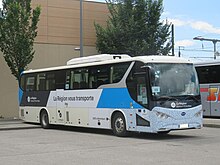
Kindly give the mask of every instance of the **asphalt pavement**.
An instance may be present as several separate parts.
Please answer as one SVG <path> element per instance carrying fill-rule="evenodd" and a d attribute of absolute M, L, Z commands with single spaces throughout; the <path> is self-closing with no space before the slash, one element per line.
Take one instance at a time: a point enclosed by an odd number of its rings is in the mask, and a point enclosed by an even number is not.
<path fill-rule="evenodd" d="M 27 123 L 19 119 L 0 119 L 0 131 L 3 130 L 8 130 L 23 129 L 28 129 L 39 128 L 41 127 L 40 124 Z"/>
<path fill-rule="evenodd" d="M 30 129 L 39 128 L 41 127 L 40 124 L 38 124 L 28 123 L 18 119 L 0 119 L 0 131 L 2 130 L 6 130 L 23 129 Z M 220 128 L 220 118 L 204 118 L 203 122 L 203 126 L 205 127 L 209 127 Z"/>

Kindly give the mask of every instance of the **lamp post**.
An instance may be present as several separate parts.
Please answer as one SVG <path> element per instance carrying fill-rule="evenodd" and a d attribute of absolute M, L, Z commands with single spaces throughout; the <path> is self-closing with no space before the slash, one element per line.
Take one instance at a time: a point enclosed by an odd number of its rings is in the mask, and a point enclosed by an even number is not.
<path fill-rule="evenodd" d="M 83 57 L 83 0 L 80 0 L 80 57 Z"/>
<path fill-rule="evenodd" d="M 175 56 L 174 49 L 174 24 L 171 25 L 172 41 L 172 56 Z"/>
<path fill-rule="evenodd" d="M 213 42 L 214 46 L 214 59 L 216 59 L 217 52 L 216 49 L 216 43 L 219 42 L 220 42 L 220 40 L 216 39 L 211 39 L 199 37 L 195 37 L 192 39 L 196 40 L 205 41 L 209 41 Z"/>

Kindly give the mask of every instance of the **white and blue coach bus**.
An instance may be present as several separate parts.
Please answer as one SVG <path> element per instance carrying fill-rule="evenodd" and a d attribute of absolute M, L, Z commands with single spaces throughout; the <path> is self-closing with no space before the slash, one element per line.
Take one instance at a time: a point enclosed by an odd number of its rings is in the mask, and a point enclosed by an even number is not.
<path fill-rule="evenodd" d="M 202 109 L 199 90 L 199 85 L 197 75 L 193 65 L 190 61 L 181 58 L 165 56 L 149 56 L 131 57 L 127 55 L 110 55 L 104 54 L 93 56 L 73 59 L 67 62 L 66 66 L 48 68 L 25 71 L 21 74 L 20 83 L 19 101 L 20 103 L 19 112 L 20 118 L 27 122 L 41 123 L 43 128 L 49 128 L 51 124 L 97 128 L 112 129 L 114 134 L 118 136 L 125 136 L 128 131 L 159 133 L 167 133 L 172 130 L 195 129 L 202 127 Z"/>

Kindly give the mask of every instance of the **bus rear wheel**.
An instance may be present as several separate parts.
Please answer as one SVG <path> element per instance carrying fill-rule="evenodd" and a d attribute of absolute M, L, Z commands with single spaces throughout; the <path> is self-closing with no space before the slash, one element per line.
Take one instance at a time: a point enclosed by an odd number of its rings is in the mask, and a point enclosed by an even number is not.
<path fill-rule="evenodd" d="M 45 129 L 50 128 L 49 119 L 48 114 L 44 109 L 40 114 L 40 123 L 43 129 L 44 128 Z"/>
<path fill-rule="evenodd" d="M 112 127 L 114 135 L 121 137 L 123 137 L 127 136 L 126 125 L 125 119 L 122 113 L 116 112 L 118 113 L 114 114 L 112 122 Z"/>

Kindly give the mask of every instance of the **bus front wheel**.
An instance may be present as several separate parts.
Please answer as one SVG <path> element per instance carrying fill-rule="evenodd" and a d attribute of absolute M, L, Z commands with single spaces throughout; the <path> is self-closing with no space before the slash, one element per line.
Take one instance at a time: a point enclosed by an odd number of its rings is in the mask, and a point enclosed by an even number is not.
<path fill-rule="evenodd" d="M 112 127 L 114 135 L 121 137 L 123 137 L 127 135 L 126 126 L 125 118 L 124 117 L 122 113 L 120 113 L 118 112 L 114 114 L 112 122 Z"/>
<path fill-rule="evenodd" d="M 44 109 L 40 114 L 40 123 L 42 127 L 42 128 L 46 129 L 50 127 L 48 114 Z"/>

